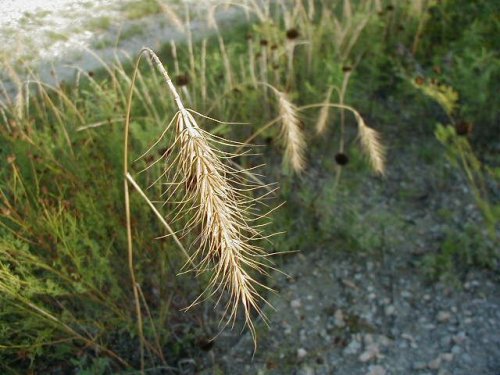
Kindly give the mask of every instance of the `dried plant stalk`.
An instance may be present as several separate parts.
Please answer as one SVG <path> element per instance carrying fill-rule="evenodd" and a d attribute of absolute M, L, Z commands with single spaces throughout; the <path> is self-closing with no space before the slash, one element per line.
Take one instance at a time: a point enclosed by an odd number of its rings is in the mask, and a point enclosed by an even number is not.
<path fill-rule="evenodd" d="M 325 131 L 327 127 L 329 118 L 329 112 L 330 108 L 328 104 L 330 101 L 334 86 L 330 86 L 327 92 L 327 94 L 325 99 L 324 104 L 321 108 L 316 125 L 316 133 L 319 134 L 323 134 Z"/>

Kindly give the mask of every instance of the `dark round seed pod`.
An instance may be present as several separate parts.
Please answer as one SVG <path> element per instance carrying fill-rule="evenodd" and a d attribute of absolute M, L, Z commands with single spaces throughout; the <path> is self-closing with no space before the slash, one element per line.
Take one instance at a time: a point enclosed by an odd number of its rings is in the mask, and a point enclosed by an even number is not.
<path fill-rule="evenodd" d="M 295 40 L 295 39 L 299 38 L 300 34 L 298 30 L 294 28 L 292 28 L 286 31 L 286 38 L 289 40 Z"/>
<path fill-rule="evenodd" d="M 269 42 L 267 41 L 269 40 L 263 39 L 260 40 L 260 45 L 264 47 L 267 46 L 268 46 Z"/>
<path fill-rule="evenodd" d="M 387 5 L 386 8 L 386 10 L 390 12 L 394 10 L 394 6 L 392 5 Z"/>
<path fill-rule="evenodd" d="M 350 66 L 343 66 L 342 69 L 343 72 L 346 73 L 350 72 L 352 71 L 352 67 Z"/>
<path fill-rule="evenodd" d="M 189 84 L 190 80 L 188 75 L 186 74 L 181 74 L 176 77 L 176 84 L 181 87 L 183 86 L 187 86 Z"/>
<path fill-rule="evenodd" d="M 214 340 L 212 340 L 206 337 L 201 337 L 197 339 L 197 344 L 201 350 L 202 349 L 204 351 L 209 351 L 213 348 L 214 344 Z"/>
<path fill-rule="evenodd" d="M 89 71 L 88 74 L 89 77 L 94 77 L 95 73 L 93 71 Z"/>
<path fill-rule="evenodd" d="M 249 40 L 253 40 L 253 37 L 251 33 L 247 33 L 246 35 L 246 39 Z"/>
<path fill-rule="evenodd" d="M 417 76 L 415 79 L 415 84 L 419 85 L 419 86 L 424 84 L 425 81 L 423 77 L 421 76 Z"/>
<path fill-rule="evenodd" d="M 472 133 L 473 125 L 470 123 L 465 121 L 461 121 L 455 125 L 455 131 L 457 135 L 462 136 L 467 136 L 471 134 Z"/>
<path fill-rule="evenodd" d="M 273 51 L 278 49 L 278 45 L 276 44 L 272 44 L 270 48 L 272 51 L 273 49 Z"/>
<path fill-rule="evenodd" d="M 343 166 L 347 164 L 348 164 L 349 160 L 348 156 L 346 154 L 342 153 L 337 153 L 335 156 L 335 160 L 338 165 Z"/>

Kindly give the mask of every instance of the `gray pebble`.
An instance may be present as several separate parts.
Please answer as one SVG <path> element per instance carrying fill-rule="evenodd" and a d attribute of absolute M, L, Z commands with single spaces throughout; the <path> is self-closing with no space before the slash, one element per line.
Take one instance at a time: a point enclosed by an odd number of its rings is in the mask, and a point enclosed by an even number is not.
<path fill-rule="evenodd" d="M 450 313 L 446 311 L 440 311 L 437 316 L 437 321 L 441 323 L 445 323 L 449 321 L 451 318 L 451 313 Z"/>
<path fill-rule="evenodd" d="M 355 354 L 358 353 L 361 348 L 361 344 L 358 340 L 354 339 L 353 339 L 343 351 L 344 354 L 349 355 Z"/>

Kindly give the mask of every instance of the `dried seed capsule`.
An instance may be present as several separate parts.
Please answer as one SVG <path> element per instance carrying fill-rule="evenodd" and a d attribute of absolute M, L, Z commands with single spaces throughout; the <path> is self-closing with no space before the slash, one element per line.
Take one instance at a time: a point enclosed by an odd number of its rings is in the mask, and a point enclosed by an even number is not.
<path fill-rule="evenodd" d="M 297 29 L 293 28 L 290 29 L 286 31 L 286 36 L 288 40 L 293 40 L 297 39 L 300 35 L 299 31 Z"/>
<path fill-rule="evenodd" d="M 465 121 L 461 121 L 455 125 L 455 130 L 457 135 L 462 136 L 466 136 L 471 134 L 472 133 L 473 125 L 470 123 Z"/>
<path fill-rule="evenodd" d="M 342 153 L 337 153 L 335 156 L 335 160 L 338 165 L 343 166 L 347 164 L 348 164 L 349 160 L 348 156 L 346 154 Z"/>
<path fill-rule="evenodd" d="M 176 77 L 176 84 L 181 87 L 183 86 L 187 86 L 189 84 L 190 80 L 189 76 L 186 74 L 181 74 Z"/>

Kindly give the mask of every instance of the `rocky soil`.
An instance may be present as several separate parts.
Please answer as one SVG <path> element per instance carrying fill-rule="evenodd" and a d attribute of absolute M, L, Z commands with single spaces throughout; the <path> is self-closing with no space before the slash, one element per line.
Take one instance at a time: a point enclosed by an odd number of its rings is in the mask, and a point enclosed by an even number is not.
<path fill-rule="evenodd" d="M 500 375 L 500 279 L 498 271 L 475 269 L 453 275 L 445 281 L 428 281 L 422 261 L 424 256 L 439 251 L 449 233 L 462 231 L 466 223 L 475 223 L 481 228 L 479 215 L 464 180 L 445 163 L 424 163 L 421 142 L 436 142 L 431 139 L 401 139 L 401 134 L 394 134 L 392 139 L 386 134 L 388 144 L 394 145 L 389 154 L 388 174 L 384 180 L 368 177 L 363 173 L 360 187 L 350 190 L 336 207 L 322 206 L 321 210 L 335 210 L 341 217 L 348 206 L 355 203 L 359 211 L 360 239 L 370 233 L 378 233 L 377 241 L 368 242 L 365 251 L 350 251 L 345 242 L 334 241 L 301 249 L 300 254 L 291 256 L 280 268 L 289 276 L 276 275 L 274 288 L 280 292 L 268 299 L 276 310 L 267 309 L 270 320 L 269 327 L 258 322 L 259 343 L 256 353 L 250 334 L 239 336 L 234 332 L 224 332 L 216 341 L 203 374 L 243 374 L 388 375 L 392 374 L 447 375 Z M 332 181 L 317 172 L 308 178 L 326 184 Z"/>

